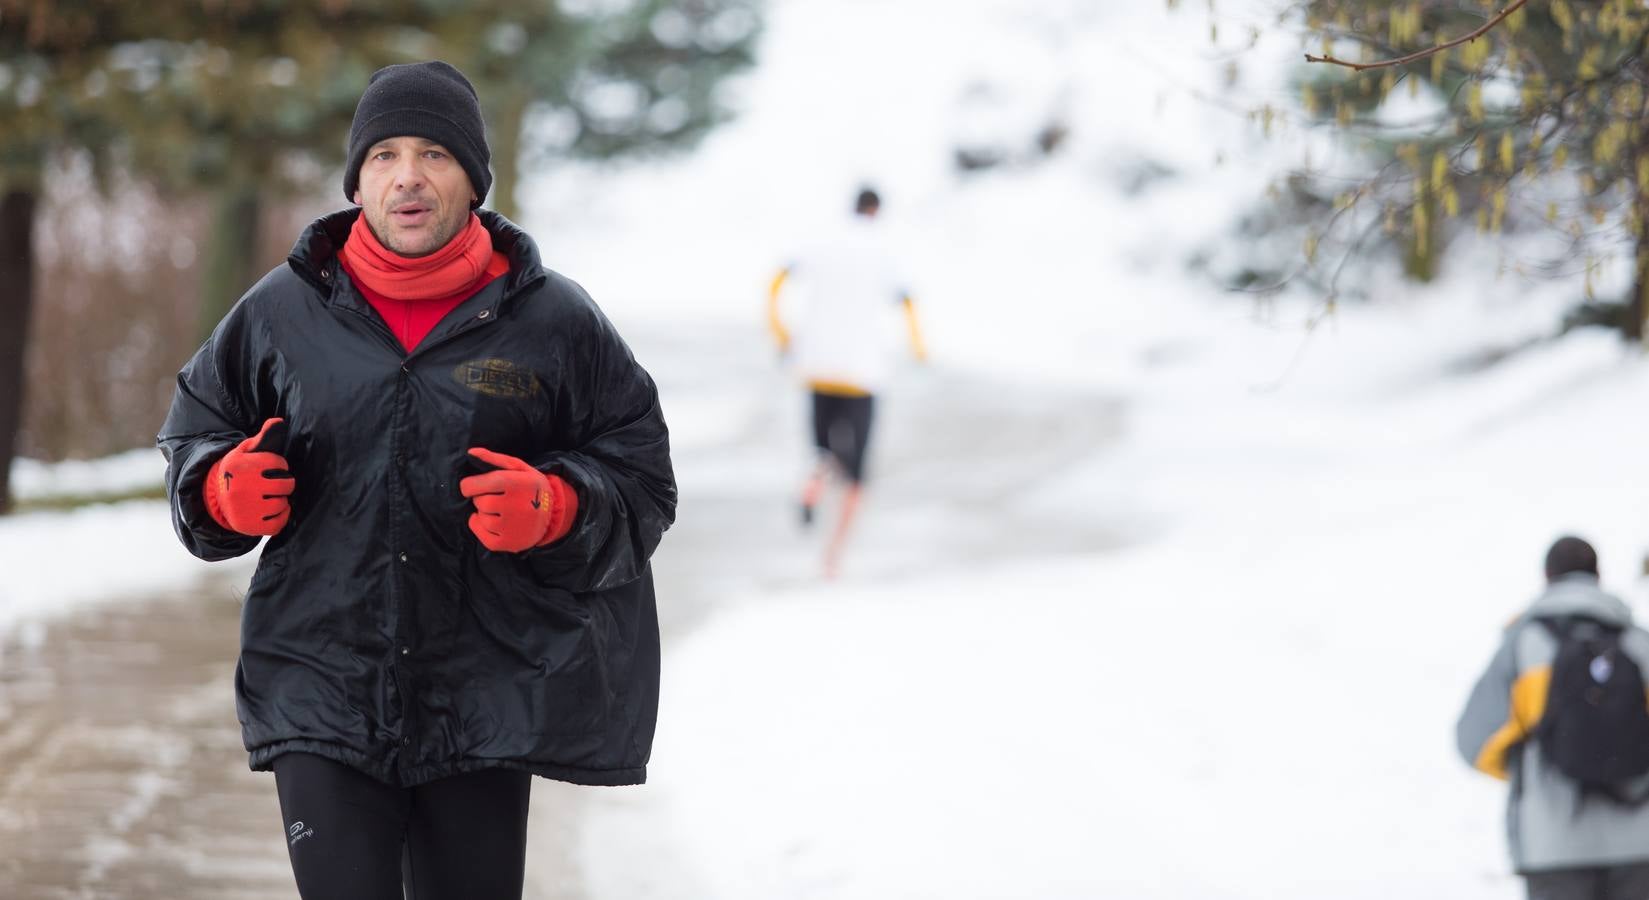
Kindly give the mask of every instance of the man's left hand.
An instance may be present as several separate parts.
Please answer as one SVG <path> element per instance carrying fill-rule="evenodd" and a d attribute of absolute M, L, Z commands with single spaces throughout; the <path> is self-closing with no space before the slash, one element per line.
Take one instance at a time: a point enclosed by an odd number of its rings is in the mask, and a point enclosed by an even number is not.
<path fill-rule="evenodd" d="M 540 472 L 519 458 L 477 447 L 468 451 L 470 455 L 496 468 L 492 471 L 463 478 L 459 485 L 462 495 L 473 500 L 476 511 L 469 518 L 469 527 L 483 545 L 492 551 L 518 553 L 554 542 L 569 533 L 576 517 L 578 502 L 576 492 L 564 479 Z"/>

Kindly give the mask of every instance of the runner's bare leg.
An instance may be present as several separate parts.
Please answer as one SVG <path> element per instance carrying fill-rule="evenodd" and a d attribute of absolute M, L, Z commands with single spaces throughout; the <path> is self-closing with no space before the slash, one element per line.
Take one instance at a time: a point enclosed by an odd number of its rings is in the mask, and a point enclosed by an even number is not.
<path fill-rule="evenodd" d="M 848 535 L 860 503 L 862 491 L 861 486 L 855 483 L 848 486 L 843 498 L 840 515 L 836 529 L 827 547 L 824 562 L 824 574 L 827 579 L 834 579 L 839 573 L 841 556 L 845 548 Z"/>
<path fill-rule="evenodd" d="M 803 486 L 801 497 L 801 521 L 804 526 L 812 525 L 814 513 L 821 499 L 833 466 L 829 456 L 823 456 Z"/>

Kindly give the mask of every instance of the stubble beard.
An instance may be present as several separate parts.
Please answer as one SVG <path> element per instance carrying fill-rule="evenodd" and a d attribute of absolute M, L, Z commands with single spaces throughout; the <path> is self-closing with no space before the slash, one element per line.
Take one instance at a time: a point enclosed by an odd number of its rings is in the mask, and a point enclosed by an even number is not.
<path fill-rule="evenodd" d="M 412 258 L 427 256 L 446 246 L 467 224 L 470 213 L 468 209 L 456 211 L 449 217 L 437 221 L 432 240 L 425 242 L 422 232 L 411 234 L 398 234 L 390 222 L 391 213 L 368 216 L 368 223 L 382 244 L 391 251 L 401 256 Z"/>

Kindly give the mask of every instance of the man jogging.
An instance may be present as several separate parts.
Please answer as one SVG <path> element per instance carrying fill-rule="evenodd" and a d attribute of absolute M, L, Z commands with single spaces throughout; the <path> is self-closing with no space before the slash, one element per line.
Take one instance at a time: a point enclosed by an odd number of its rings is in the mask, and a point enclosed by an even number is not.
<path fill-rule="evenodd" d="M 877 192 L 866 187 L 857 195 L 852 221 L 810 248 L 798 260 L 781 268 L 771 283 L 768 296 L 769 325 L 781 352 L 791 357 L 811 396 L 813 441 L 820 458 L 803 486 L 800 506 L 803 524 L 811 524 L 829 478 L 834 474 L 846 484 L 838 521 L 825 550 L 824 569 L 827 578 L 836 575 L 847 538 L 860 504 L 877 391 L 888 376 L 893 357 L 890 315 L 902 310 L 911 352 L 921 362 L 926 356 L 913 300 L 876 221 L 881 205 Z M 784 285 L 794 276 L 804 289 L 805 301 L 792 329 L 786 323 L 781 302 Z"/>
<path fill-rule="evenodd" d="M 269 536 L 245 598 L 236 686 L 238 714 L 253 770 L 274 770 L 288 852 L 303 898 L 478 900 L 521 897 L 530 775 L 596 786 L 644 782 L 656 716 L 660 650 L 649 557 L 673 519 L 676 497 L 665 426 L 653 382 L 584 290 L 541 264 L 535 242 L 502 216 L 476 209 L 490 188 L 489 151 L 476 93 L 462 73 L 443 62 L 380 69 L 360 100 L 349 135 L 344 194 L 359 206 L 318 219 L 299 238 L 290 258 L 252 287 L 180 373 L 172 407 L 160 434 L 175 529 L 190 552 L 209 561 L 243 555 Z"/>
<path fill-rule="evenodd" d="M 1513 866 L 1525 878 L 1529 900 L 1646 900 L 1649 896 L 1649 766 L 1649 714 L 1642 674 L 1649 669 L 1649 633 L 1633 625 L 1627 605 L 1599 588 L 1597 554 L 1585 540 L 1564 536 L 1550 547 L 1544 564 L 1548 586 L 1527 610 L 1506 628 L 1501 645 L 1471 694 L 1457 727 L 1459 748 L 1469 765 L 1509 782 L 1508 833 Z"/>

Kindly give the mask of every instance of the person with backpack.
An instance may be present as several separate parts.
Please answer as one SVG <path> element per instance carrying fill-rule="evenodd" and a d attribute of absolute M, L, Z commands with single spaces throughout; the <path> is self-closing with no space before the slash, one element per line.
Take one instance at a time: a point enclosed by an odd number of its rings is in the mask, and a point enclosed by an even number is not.
<path fill-rule="evenodd" d="M 1649 699 L 1642 675 L 1649 670 L 1649 632 L 1634 625 L 1627 604 L 1600 589 L 1596 550 L 1580 537 L 1564 536 L 1551 545 L 1545 560 L 1546 589 L 1505 631 L 1500 647 L 1474 688 L 1457 725 L 1458 748 L 1469 765 L 1509 782 L 1508 821 L 1509 849 L 1515 871 L 1524 877 L 1530 900 L 1649 900 L 1649 749 Z"/>

